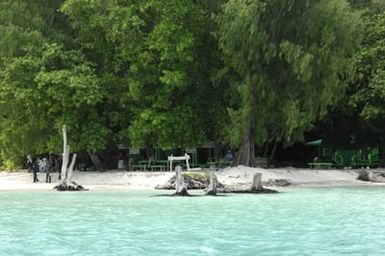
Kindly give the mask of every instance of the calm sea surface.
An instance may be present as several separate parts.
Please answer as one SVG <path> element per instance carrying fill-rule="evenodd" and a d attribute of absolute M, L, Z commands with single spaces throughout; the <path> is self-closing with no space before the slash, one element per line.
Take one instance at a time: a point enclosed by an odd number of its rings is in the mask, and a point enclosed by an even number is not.
<path fill-rule="evenodd" d="M 285 189 L 281 194 L 265 195 L 228 195 L 217 197 L 191 197 L 185 198 L 153 196 L 171 192 L 153 191 L 142 192 L 136 191 L 97 191 L 65 193 L 55 192 L 0 192 L 0 255 L 385 255 L 385 187 L 353 187 L 349 188 L 297 188 Z"/>

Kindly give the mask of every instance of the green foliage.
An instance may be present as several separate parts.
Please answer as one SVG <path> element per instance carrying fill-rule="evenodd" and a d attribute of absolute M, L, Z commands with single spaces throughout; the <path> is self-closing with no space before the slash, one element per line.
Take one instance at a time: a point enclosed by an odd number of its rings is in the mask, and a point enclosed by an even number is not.
<path fill-rule="evenodd" d="M 348 80 L 349 84 L 348 92 L 345 107 L 346 111 L 351 112 L 353 116 L 358 115 L 353 122 L 359 124 L 355 131 L 351 132 L 352 136 L 360 137 L 362 141 L 367 141 L 376 138 L 375 144 L 385 140 L 383 133 L 384 122 L 382 117 L 385 113 L 384 105 L 385 101 L 385 48 L 384 44 L 385 40 L 385 13 L 377 14 L 368 11 L 364 16 L 363 36 L 360 49 L 354 56 L 354 70 L 352 78 Z"/>
<path fill-rule="evenodd" d="M 39 52 L 28 54 L 22 57 L 12 59 L 4 69 L 0 71 L 1 84 L 0 97 L 0 107 L 2 114 L 2 121 L 0 125 L 2 133 L 0 141 L 2 148 L 7 150 L 2 155 L 16 154 L 20 155 L 28 153 L 60 152 L 61 136 L 60 130 L 62 125 L 66 124 L 71 128 L 70 132 L 71 144 L 74 150 L 96 150 L 102 148 L 107 133 L 106 129 L 97 125 L 100 121 L 98 116 L 96 107 L 103 97 L 103 92 L 92 69 L 79 52 L 73 51 L 65 51 L 60 47 L 54 44 L 47 45 Z"/>
<path fill-rule="evenodd" d="M 383 112 L 384 80 L 385 76 L 383 58 L 375 58 L 383 54 L 382 44 L 384 16 L 380 14 L 383 6 L 381 1 L 349 0 L 351 6 L 367 13 L 363 46 L 354 59 L 354 78 L 350 79 L 349 60 L 359 39 L 359 15 L 353 11 L 346 0 L 232 0 L 204 1 L 174 0 L 54 0 L 50 1 L 30 0 L 3 0 L 0 4 L 0 158 L 15 161 L 24 155 L 61 151 L 61 126 L 65 123 L 69 128 L 69 143 L 74 151 L 98 152 L 112 144 L 123 143 L 134 146 L 158 146 L 166 149 L 200 145 L 210 140 L 218 144 L 225 144 L 224 137 L 235 147 L 239 146 L 248 133 L 259 145 L 274 140 L 290 143 L 301 139 L 304 133 L 334 105 L 344 92 L 343 79 L 351 81 L 351 105 L 360 112 L 360 117 L 368 123 L 378 122 Z"/>
<path fill-rule="evenodd" d="M 299 1 L 263 1 L 233 0 L 227 2 L 223 8 L 223 12 L 218 18 L 219 29 L 218 34 L 219 44 L 223 52 L 226 63 L 237 73 L 238 79 L 237 85 L 239 94 L 241 98 L 241 104 L 231 110 L 232 124 L 230 128 L 230 141 L 237 147 L 246 133 L 251 132 L 256 141 L 260 145 L 272 139 L 289 143 L 302 138 L 303 132 L 309 129 L 316 120 L 324 116 L 329 106 L 335 103 L 342 94 L 344 88 L 341 79 L 348 67 L 348 60 L 355 48 L 358 35 L 359 16 L 351 11 L 347 2 L 338 0 L 317 1 L 313 0 Z"/>
<path fill-rule="evenodd" d="M 10 159 L 4 161 L 4 166 L 3 168 L 8 171 L 12 171 L 16 169 L 17 167 L 17 166 L 13 160 L 8 160 Z"/>
<path fill-rule="evenodd" d="M 74 150 L 99 151 L 109 143 L 124 143 L 132 145 L 157 145 L 167 148 L 179 146 L 196 145 L 206 140 L 207 136 L 214 140 L 219 119 L 224 121 L 225 111 L 219 100 L 212 104 L 210 100 L 221 98 L 221 93 L 216 92 L 210 82 L 212 56 L 216 51 L 215 41 L 208 26 L 213 23 L 210 17 L 217 5 L 187 1 L 107 1 L 101 0 L 91 1 L 73 0 L 49 2 L 39 5 L 38 1 L 3 1 L 3 16 L 4 32 L 13 36 L 3 36 L 3 49 L 0 45 L 0 99 L 1 121 L 0 148 L 4 157 L 8 156 L 60 151 L 60 127 L 65 122 L 69 128 L 70 144 Z M 21 20 L 14 17 L 15 12 L 20 12 Z M 207 55 L 207 49 L 213 49 L 212 55 Z"/>

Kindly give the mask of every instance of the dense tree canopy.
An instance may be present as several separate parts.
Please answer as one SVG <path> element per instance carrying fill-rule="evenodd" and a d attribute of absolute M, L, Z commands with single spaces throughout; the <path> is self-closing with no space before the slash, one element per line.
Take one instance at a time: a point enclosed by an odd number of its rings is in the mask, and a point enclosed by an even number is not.
<path fill-rule="evenodd" d="M 334 103 L 343 92 L 343 86 L 341 78 L 348 65 L 348 59 L 353 53 L 357 33 L 358 17 L 350 8 L 347 2 L 338 0 L 320 1 L 293 1 L 289 0 L 265 1 L 231 0 L 225 4 L 223 13 L 219 17 L 218 39 L 228 64 L 236 71 L 239 78 L 237 82 L 241 99 L 240 105 L 231 111 L 232 122 L 230 137 L 235 145 L 240 147 L 238 163 L 253 165 L 254 143 L 262 144 L 271 138 L 289 142 L 300 139 L 304 131 L 310 128 L 313 122 L 324 115 L 328 106 Z"/>
<path fill-rule="evenodd" d="M 381 127 L 380 115 L 384 113 L 382 92 L 385 76 L 383 70 L 383 2 L 376 0 L 255 0 L 225 0 L 203 1 L 175 0 L 97 0 L 93 1 L 75 0 L 40 1 L 36 0 L 0 0 L 0 159 L 18 159 L 27 154 L 60 153 L 60 128 L 64 123 L 68 124 L 70 143 L 76 151 L 94 153 L 121 143 L 139 147 L 161 147 L 165 149 L 204 145 L 210 140 L 221 146 L 228 145 L 238 151 L 238 163 L 253 165 L 255 145 L 259 146 L 276 141 L 289 144 L 303 139 L 304 132 L 312 129 L 316 121 L 322 119 L 343 96 L 348 83 L 348 94 L 353 97 L 345 107 L 354 110 L 361 122 Z M 364 34 L 361 50 L 355 49 Z"/>

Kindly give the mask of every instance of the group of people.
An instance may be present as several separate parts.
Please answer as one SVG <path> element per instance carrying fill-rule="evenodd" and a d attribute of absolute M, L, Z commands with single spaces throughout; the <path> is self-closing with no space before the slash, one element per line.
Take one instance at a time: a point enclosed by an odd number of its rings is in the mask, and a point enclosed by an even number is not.
<path fill-rule="evenodd" d="M 33 175 L 33 181 L 34 183 L 39 182 L 39 180 L 37 175 L 38 171 L 46 174 L 46 183 L 51 183 L 52 179 L 51 173 L 57 169 L 58 164 L 57 159 L 55 162 L 55 159 L 51 157 L 49 159 L 46 157 L 33 159 L 29 154 L 27 157 L 27 166 L 30 171 L 32 171 Z"/>

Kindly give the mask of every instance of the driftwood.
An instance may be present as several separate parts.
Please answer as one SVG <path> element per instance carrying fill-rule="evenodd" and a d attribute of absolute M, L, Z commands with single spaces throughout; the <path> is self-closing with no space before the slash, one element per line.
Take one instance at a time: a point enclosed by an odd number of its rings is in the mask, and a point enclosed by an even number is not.
<path fill-rule="evenodd" d="M 278 191 L 270 189 L 264 188 L 263 189 L 262 182 L 262 174 L 260 173 L 256 173 L 253 178 L 253 180 L 252 185 L 250 189 L 243 189 L 231 188 L 227 188 L 221 189 L 221 191 L 219 192 L 226 193 L 246 193 L 250 194 L 269 193 L 278 193 Z"/>
<path fill-rule="evenodd" d="M 264 185 L 271 186 L 282 187 L 289 186 L 293 184 L 293 181 L 286 179 L 269 179 L 267 183 L 263 183 Z"/>
<path fill-rule="evenodd" d="M 183 182 L 186 188 L 187 193 L 187 188 L 191 190 L 191 186 L 198 184 L 198 187 L 194 187 L 197 189 L 202 189 L 207 188 L 207 195 L 211 194 L 224 193 L 277 193 L 278 191 L 270 189 L 264 188 L 262 185 L 261 173 L 257 173 L 253 178 L 253 182 L 252 186 L 248 188 L 243 186 L 240 184 L 234 187 L 226 187 L 218 181 L 214 171 L 210 173 L 210 178 L 208 178 L 207 174 L 186 173 L 179 175 L 177 171 L 176 177 L 171 178 L 167 184 L 162 186 L 157 186 L 156 189 L 174 189 L 177 191 L 181 191 L 181 179 L 183 179 Z M 193 181 L 189 183 L 189 186 L 186 185 L 186 180 Z M 175 181 L 179 179 L 179 183 Z M 178 195 L 177 192 L 173 195 Z"/>
<path fill-rule="evenodd" d="M 184 182 L 187 187 L 188 190 L 201 189 L 208 189 L 210 177 L 206 172 L 183 172 L 182 174 L 184 178 Z M 155 189 L 175 190 L 175 183 L 176 177 L 174 176 L 170 178 L 170 180 L 165 184 L 156 186 Z M 224 188 L 223 184 L 217 181 L 217 188 Z"/>
<path fill-rule="evenodd" d="M 73 154 L 70 166 L 68 166 L 70 155 L 70 147 L 67 143 L 67 134 L 66 125 L 63 125 L 63 158 L 61 170 L 61 183 L 53 188 L 59 191 L 80 191 L 85 190 L 83 187 L 75 182 L 72 182 L 73 169 L 76 161 L 77 155 L 78 154 Z"/>
<path fill-rule="evenodd" d="M 177 196 L 189 196 L 187 189 L 187 187 L 184 182 L 184 178 L 182 174 L 181 173 L 182 169 L 181 166 L 177 166 L 175 169 L 176 173 L 176 191 L 174 195 Z"/>
<path fill-rule="evenodd" d="M 363 169 L 359 172 L 359 176 L 357 178 L 358 180 L 372 182 L 384 183 L 385 182 L 385 178 L 383 173 L 374 173 L 365 169 Z"/>
<path fill-rule="evenodd" d="M 58 185 L 57 185 L 53 188 L 59 191 L 85 191 L 89 189 L 86 189 L 82 186 L 73 181 L 69 183 L 62 183 Z"/>
<path fill-rule="evenodd" d="M 212 171 L 210 174 L 210 181 L 206 195 L 211 195 L 216 196 L 217 194 L 217 182 L 218 184 L 217 178 L 214 172 Z"/>

